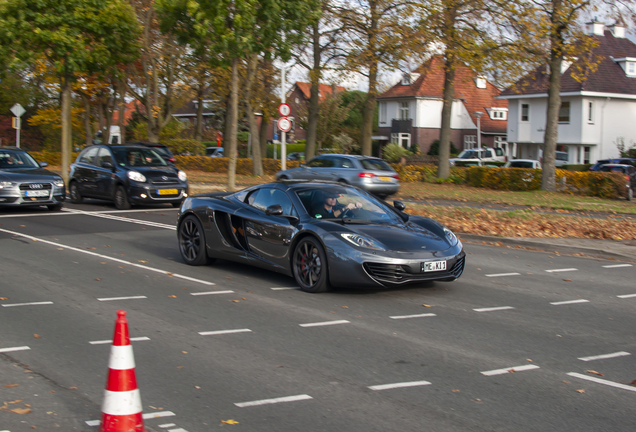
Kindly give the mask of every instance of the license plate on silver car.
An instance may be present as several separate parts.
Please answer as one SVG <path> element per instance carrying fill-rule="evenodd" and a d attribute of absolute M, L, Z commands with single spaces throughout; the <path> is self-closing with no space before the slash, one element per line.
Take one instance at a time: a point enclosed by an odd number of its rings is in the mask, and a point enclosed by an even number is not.
<path fill-rule="evenodd" d="M 24 192 L 26 197 L 45 197 L 49 195 L 49 191 L 47 190 L 28 190 Z"/>
<path fill-rule="evenodd" d="M 445 271 L 447 267 L 445 259 L 441 261 L 430 261 L 421 263 L 421 271 L 424 272 Z"/>

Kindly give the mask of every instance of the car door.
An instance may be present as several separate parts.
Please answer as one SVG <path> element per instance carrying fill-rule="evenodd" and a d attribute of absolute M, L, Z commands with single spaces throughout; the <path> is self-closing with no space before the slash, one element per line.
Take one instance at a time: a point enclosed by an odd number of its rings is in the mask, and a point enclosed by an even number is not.
<path fill-rule="evenodd" d="M 247 202 L 252 208 L 250 212 L 241 213 L 245 223 L 245 234 L 251 256 L 268 262 L 277 266 L 285 268 L 289 268 L 289 248 L 293 234 L 297 230 L 288 217 L 267 215 L 266 211 L 269 206 L 277 204 L 283 208 L 283 215 L 298 217 L 298 214 L 287 194 L 281 190 L 273 188 L 263 188 L 255 191 L 247 197 Z"/>
<path fill-rule="evenodd" d="M 77 168 L 75 177 L 78 182 L 79 189 L 82 196 L 93 197 L 97 197 L 97 185 L 96 181 L 97 177 L 96 162 L 99 147 L 89 147 L 81 154 L 77 164 Z"/>
<path fill-rule="evenodd" d="M 334 164 L 334 160 L 326 156 L 318 156 L 310 161 L 307 165 L 307 169 L 303 170 L 306 174 L 306 178 L 310 180 L 331 180 L 331 170 Z"/>
<path fill-rule="evenodd" d="M 113 170 L 115 166 L 115 162 L 110 149 L 106 148 L 100 148 L 97 156 L 96 181 L 96 192 L 99 197 L 110 198 L 114 196 L 115 175 Z"/>

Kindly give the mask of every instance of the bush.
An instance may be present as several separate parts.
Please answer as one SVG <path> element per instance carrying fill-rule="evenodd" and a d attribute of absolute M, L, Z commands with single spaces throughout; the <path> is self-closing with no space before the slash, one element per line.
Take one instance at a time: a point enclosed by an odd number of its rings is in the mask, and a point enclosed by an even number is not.
<path fill-rule="evenodd" d="M 200 155 L 205 155 L 205 145 L 199 141 L 186 139 L 172 139 L 162 142 L 176 155 L 189 154 L 197 156 Z"/>
<path fill-rule="evenodd" d="M 439 156 L 439 154 L 440 140 L 435 140 L 432 144 L 427 154 L 433 156 Z M 458 154 L 459 150 L 455 147 L 452 141 L 450 143 L 450 153 L 453 154 Z"/>
<path fill-rule="evenodd" d="M 176 161 L 175 165 L 182 170 L 194 170 L 207 172 L 226 173 L 229 165 L 229 158 L 225 157 L 220 157 L 214 158 L 203 156 L 175 156 Z M 253 175 L 253 163 L 252 159 L 242 158 L 236 158 L 236 174 L 243 175 Z M 263 160 L 263 168 L 265 174 L 274 174 L 281 169 L 280 161 L 268 158 Z M 286 161 L 287 168 L 294 168 L 299 166 L 299 161 Z"/>
<path fill-rule="evenodd" d="M 382 153 L 384 159 L 390 162 L 398 162 L 401 158 L 410 156 L 412 153 L 405 149 L 401 146 L 397 144 L 388 144 L 383 148 Z"/>

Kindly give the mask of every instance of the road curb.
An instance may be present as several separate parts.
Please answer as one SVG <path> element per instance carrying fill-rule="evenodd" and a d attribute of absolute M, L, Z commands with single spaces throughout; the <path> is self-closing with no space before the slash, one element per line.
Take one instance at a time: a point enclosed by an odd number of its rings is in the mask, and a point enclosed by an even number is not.
<path fill-rule="evenodd" d="M 558 244 L 541 242 L 541 239 L 533 240 L 529 240 L 522 238 L 512 238 L 459 233 L 458 236 L 462 242 L 476 244 L 487 244 L 491 245 L 525 249 L 543 252 L 582 256 L 635 262 L 635 256 L 617 251 L 609 251 L 598 248 L 576 245 Z"/>

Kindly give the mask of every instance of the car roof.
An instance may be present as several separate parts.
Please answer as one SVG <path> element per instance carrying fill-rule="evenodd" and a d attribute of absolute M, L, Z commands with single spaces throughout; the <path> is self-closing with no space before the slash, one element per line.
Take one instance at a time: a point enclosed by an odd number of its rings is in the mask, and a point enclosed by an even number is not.
<path fill-rule="evenodd" d="M 330 156 L 345 157 L 359 159 L 371 159 L 382 160 L 381 158 L 373 156 L 361 155 L 340 154 L 324 153 L 326 154 L 321 154 L 315 157 Z"/>
<path fill-rule="evenodd" d="M 620 168 L 632 167 L 632 165 L 624 164 L 610 163 L 612 164 L 603 164 L 602 167 L 622 167 Z"/>
<path fill-rule="evenodd" d="M 1 151 L 2 150 L 15 151 L 26 151 L 23 149 L 18 147 L 12 146 L 0 146 Z"/>
<path fill-rule="evenodd" d="M 529 159 L 514 159 L 509 162 L 538 162 L 540 161 Z"/>

